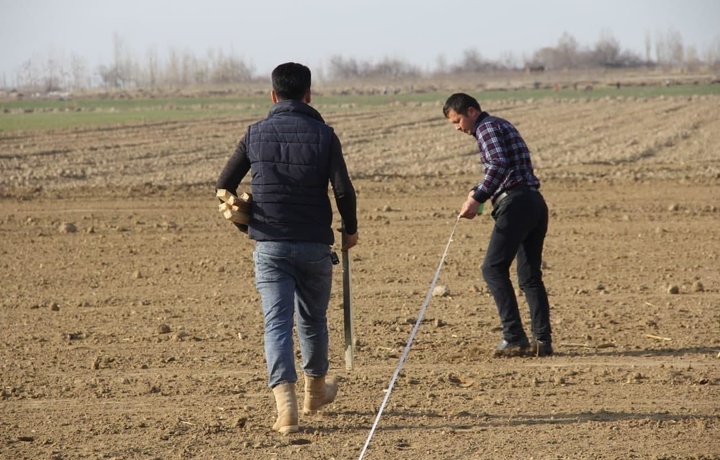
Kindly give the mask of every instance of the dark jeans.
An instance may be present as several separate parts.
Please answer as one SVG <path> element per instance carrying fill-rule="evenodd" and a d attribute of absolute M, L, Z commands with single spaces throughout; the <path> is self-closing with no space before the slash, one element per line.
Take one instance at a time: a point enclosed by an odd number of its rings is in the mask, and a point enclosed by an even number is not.
<path fill-rule="evenodd" d="M 538 191 L 522 187 L 508 190 L 508 196 L 496 203 L 492 212 L 495 223 L 482 266 L 482 273 L 496 304 L 503 328 L 503 338 L 510 342 L 516 342 L 527 338 L 519 313 L 518 303 L 509 273 L 512 262 L 516 258 L 517 272 L 519 287 L 523 291 L 529 307 L 532 333 L 535 338 L 548 343 L 552 341 L 550 321 L 549 302 L 543 281 L 541 268 L 543 245 L 548 226 L 548 209 L 543 197 Z"/>

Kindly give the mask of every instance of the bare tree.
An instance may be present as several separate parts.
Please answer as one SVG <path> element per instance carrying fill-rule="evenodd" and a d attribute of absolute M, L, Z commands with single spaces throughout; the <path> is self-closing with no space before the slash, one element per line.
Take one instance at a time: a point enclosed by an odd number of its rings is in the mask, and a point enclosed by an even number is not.
<path fill-rule="evenodd" d="M 655 47 L 656 60 L 660 66 L 668 66 L 670 62 L 670 57 L 669 48 L 665 38 L 663 34 L 659 33 L 656 34 Z"/>
<path fill-rule="evenodd" d="M 573 68 L 577 62 L 579 45 L 577 41 L 573 36 L 566 32 L 565 31 L 558 41 L 557 50 L 558 67 L 563 68 Z"/>
<path fill-rule="evenodd" d="M 177 85 L 181 82 L 180 71 L 180 60 L 177 52 L 173 47 L 169 51 L 169 55 L 163 78 L 165 84 L 173 85 Z"/>
<path fill-rule="evenodd" d="M 215 68 L 211 70 L 211 82 L 218 84 L 227 84 L 238 83 L 250 80 L 252 77 L 253 69 L 238 57 L 233 55 L 225 56 L 221 53 L 218 57 L 217 64 Z"/>
<path fill-rule="evenodd" d="M 146 53 L 146 61 L 147 69 L 146 69 L 148 78 L 147 82 L 152 90 L 156 88 L 158 76 L 159 66 L 158 56 L 156 51 L 154 48 L 150 48 Z"/>
<path fill-rule="evenodd" d="M 648 65 L 651 61 L 651 55 L 652 45 L 651 36 L 649 32 L 646 32 L 645 37 L 645 61 Z"/>
<path fill-rule="evenodd" d="M 353 58 L 344 59 L 341 55 L 334 55 L 330 57 L 329 64 L 329 68 L 328 72 L 331 79 L 350 79 L 365 76 L 361 74 L 359 63 Z"/>
<path fill-rule="evenodd" d="M 595 63 L 602 66 L 611 67 L 620 66 L 621 64 L 619 59 L 621 50 L 618 42 L 609 30 L 605 29 L 601 32 L 600 38 L 596 44 L 594 51 Z"/>
<path fill-rule="evenodd" d="M 344 58 L 339 55 L 334 55 L 330 58 L 328 74 L 331 79 L 336 79 L 340 80 L 360 78 L 389 78 L 394 79 L 402 77 L 413 77 L 418 76 L 422 73 L 417 67 L 399 59 L 386 57 L 376 64 L 374 64 L 370 61 L 359 61 L 354 58 Z"/>
<path fill-rule="evenodd" d="M 681 66 L 684 62 L 684 49 L 683 40 L 680 33 L 673 29 L 669 29 L 664 33 L 658 33 L 656 41 L 656 57 L 658 62 L 661 66 L 668 67 Z"/>
<path fill-rule="evenodd" d="M 457 64 L 451 65 L 451 73 L 477 73 L 495 70 L 499 69 L 501 67 L 496 63 L 482 57 L 482 55 L 475 49 L 466 49 L 463 53 L 463 59 Z"/>
<path fill-rule="evenodd" d="M 19 87 L 25 87 L 29 90 L 37 90 L 40 85 L 40 79 L 41 73 L 36 64 L 36 59 L 31 58 L 23 62 L 17 76 L 17 83 Z"/>
<path fill-rule="evenodd" d="M 102 65 L 98 68 L 98 72 L 105 86 L 112 88 L 125 88 L 132 80 L 133 72 L 133 67 L 132 60 L 128 52 L 126 52 L 124 43 L 121 37 L 118 33 L 113 33 L 113 64 L 109 66 Z"/>
<path fill-rule="evenodd" d="M 683 39 L 681 35 L 677 30 L 671 29 L 668 33 L 668 44 L 671 64 L 677 66 L 681 66 L 684 62 L 685 57 Z"/>
<path fill-rule="evenodd" d="M 198 57 L 189 50 L 179 51 L 171 47 L 163 56 L 153 49 L 148 50 L 143 61 L 136 61 L 120 35 L 116 32 L 113 36 L 113 55 L 110 63 L 99 66 L 96 72 L 89 74 L 85 59 L 72 53 L 69 64 L 62 53 L 51 53 L 44 57 L 35 56 L 25 61 L 15 74 L 14 83 L 26 91 L 47 91 L 88 87 L 103 85 L 109 88 L 143 87 L 152 89 L 195 84 L 233 84 L 252 80 L 254 73 L 253 67 L 233 52 L 209 49 L 203 56 Z M 561 35 L 556 45 L 537 49 L 528 60 L 524 55 L 521 62 L 509 51 L 498 60 L 485 59 L 477 49 L 466 49 L 458 62 L 449 62 L 444 55 L 438 56 L 434 73 L 439 75 L 454 73 L 479 73 L 516 68 L 522 62 L 529 71 L 539 71 L 575 68 L 614 67 L 632 67 L 653 63 L 651 54 L 654 48 L 657 63 L 666 68 L 684 66 L 695 71 L 705 64 L 712 70 L 720 69 L 720 37 L 701 54 L 695 47 L 684 47 L 682 35 L 672 29 L 656 34 L 654 42 L 649 32 L 645 36 L 645 59 L 627 50 L 622 50 L 618 41 L 609 30 L 602 30 L 597 42 L 590 47 L 582 47 L 573 36 L 566 32 Z M 420 68 L 398 58 L 386 57 L 376 62 L 334 55 L 329 60 L 327 72 L 322 68 L 317 71 L 331 79 L 419 77 L 424 74 Z M 3 76 L 3 84 L 7 86 L 7 77 Z"/>
<path fill-rule="evenodd" d="M 42 70 L 42 85 L 45 93 L 60 90 L 60 78 L 59 76 L 61 72 L 59 62 L 54 57 L 52 51 L 48 56 L 44 63 L 44 67 Z"/>
<path fill-rule="evenodd" d="M 71 56 L 71 64 L 70 64 L 73 83 L 71 87 L 74 89 L 80 89 L 86 87 L 87 83 L 87 67 L 84 58 L 74 53 Z"/>
<path fill-rule="evenodd" d="M 195 65 L 193 78 L 196 83 L 201 84 L 206 84 L 210 83 L 211 67 L 210 61 L 211 62 L 212 51 L 210 48 L 206 53 L 206 54 L 204 59 L 195 58 Z"/>
<path fill-rule="evenodd" d="M 717 37 L 707 48 L 705 52 L 705 61 L 709 68 L 714 71 L 720 69 L 720 37 Z"/>
<path fill-rule="evenodd" d="M 187 49 L 182 53 L 182 58 L 181 85 L 186 86 L 194 82 L 195 70 L 197 67 L 197 60 L 194 55 Z"/>
<path fill-rule="evenodd" d="M 436 68 L 435 73 L 438 74 L 443 74 L 447 73 L 448 69 L 447 59 L 445 55 L 442 54 L 437 56 L 436 61 Z"/>
<path fill-rule="evenodd" d="M 565 32 L 560 38 L 556 47 L 544 47 L 536 51 L 529 62 L 526 62 L 526 68 L 531 69 L 536 69 L 541 68 L 549 70 L 565 69 L 575 67 L 580 61 L 578 54 L 579 52 L 579 46 L 575 38 Z"/>
<path fill-rule="evenodd" d="M 113 35 L 114 55 L 114 65 L 112 71 L 114 71 L 113 78 L 114 76 L 114 87 L 124 87 L 127 76 L 123 67 L 123 56 L 124 44 L 122 39 L 116 31 Z"/>
<path fill-rule="evenodd" d="M 551 47 L 544 47 L 535 51 L 530 59 L 525 59 L 525 68 L 530 71 L 534 69 L 538 69 L 542 68 L 542 70 L 549 69 L 553 68 L 555 49 Z"/>
<path fill-rule="evenodd" d="M 686 49 L 684 61 L 686 66 L 687 66 L 688 70 L 695 71 L 700 67 L 700 60 L 698 52 L 696 46 L 688 46 Z"/>
<path fill-rule="evenodd" d="M 499 64 L 500 67 L 506 69 L 511 69 L 518 68 L 520 61 L 512 51 L 508 51 L 502 53 L 500 57 Z"/>

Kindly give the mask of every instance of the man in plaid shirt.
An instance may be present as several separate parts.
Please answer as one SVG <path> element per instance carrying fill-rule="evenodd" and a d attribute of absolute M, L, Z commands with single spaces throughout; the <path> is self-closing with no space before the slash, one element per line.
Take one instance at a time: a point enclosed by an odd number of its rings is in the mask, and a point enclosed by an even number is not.
<path fill-rule="evenodd" d="M 503 328 L 503 338 L 494 352 L 495 356 L 548 356 L 553 353 L 549 303 L 541 272 L 543 245 L 548 226 L 548 208 L 539 190 L 540 182 L 534 174 L 529 149 L 515 127 L 506 120 L 492 116 L 482 110 L 476 99 L 464 93 L 455 93 L 448 98 L 443 108 L 444 116 L 459 130 L 474 137 L 477 141 L 485 176 L 470 192 L 460 211 L 460 217 L 472 219 L 481 213 L 485 202 L 490 200 L 493 206 L 492 215 L 495 222 L 482 266 L 482 274 L 495 301 Z M 521 321 L 517 300 L 509 274 L 510 265 L 517 257 L 517 274 L 520 288 L 524 293 L 529 306 L 533 341 L 529 340 Z"/>

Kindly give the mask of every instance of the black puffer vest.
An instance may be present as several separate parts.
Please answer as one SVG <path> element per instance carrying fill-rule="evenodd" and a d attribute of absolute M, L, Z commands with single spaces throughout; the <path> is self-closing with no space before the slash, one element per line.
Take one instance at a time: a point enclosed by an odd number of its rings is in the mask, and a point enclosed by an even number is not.
<path fill-rule="evenodd" d="M 325 124 L 320 114 L 313 107 L 298 101 L 280 101 L 272 107 L 267 118 L 251 126 L 246 137 L 247 152 L 251 165 L 253 202 L 251 223 L 249 227 L 249 237 L 258 241 L 289 240 L 316 242 L 332 245 L 335 241 L 332 227 L 332 210 L 328 194 L 330 151 L 334 130 Z"/>

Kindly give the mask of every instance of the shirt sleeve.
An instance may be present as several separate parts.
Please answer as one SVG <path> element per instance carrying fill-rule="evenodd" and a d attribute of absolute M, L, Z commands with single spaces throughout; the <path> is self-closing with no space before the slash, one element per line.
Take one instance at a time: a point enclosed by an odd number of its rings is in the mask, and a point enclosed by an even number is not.
<path fill-rule="evenodd" d="M 228 160 L 216 183 L 216 193 L 218 189 L 225 189 L 237 196 L 237 188 L 250 169 L 250 162 L 247 154 L 246 139 L 244 135 L 236 147 L 233 153 Z M 248 226 L 240 223 L 232 222 L 242 233 L 247 233 Z"/>
<path fill-rule="evenodd" d="M 226 189 L 237 196 L 237 188 L 242 180 L 250 169 L 250 162 L 247 153 L 246 140 L 246 136 L 242 137 L 233 153 L 228 160 L 216 183 L 216 189 Z"/>
<path fill-rule="evenodd" d="M 345 231 L 348 235 L 356 234 L 358 229 L 356 195 L 354 188 L 349 176 L 343 154 L 341 144 L 337 135 L 333 134 L 333 139 L 331 144 L 330 163 L 330 181 L 338 210 L 342 218 Z"/>

